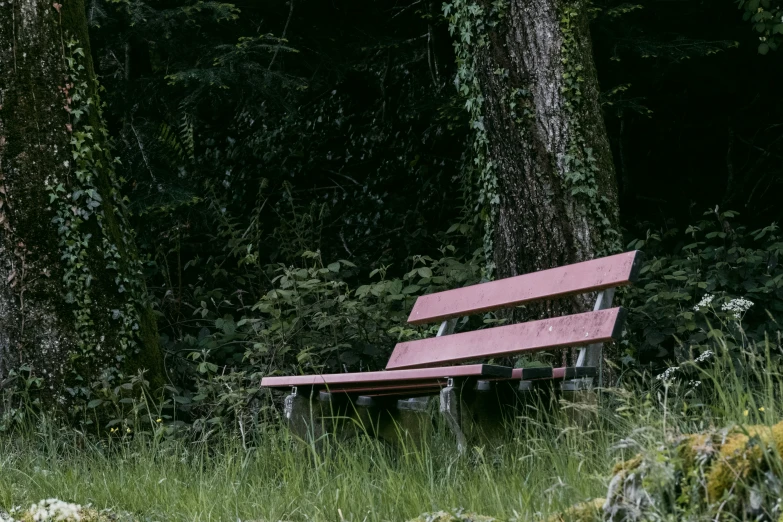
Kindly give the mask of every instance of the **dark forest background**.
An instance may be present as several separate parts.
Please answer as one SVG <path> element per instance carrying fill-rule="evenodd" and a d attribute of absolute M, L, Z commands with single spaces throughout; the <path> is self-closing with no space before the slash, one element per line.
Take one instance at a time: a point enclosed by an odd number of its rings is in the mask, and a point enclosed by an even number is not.
<path fill-rule="evenodd" d="M 88 6 L 92 43 L 120 167 L 166 348 L 166 367 L 173 382 L 234 373 L 245 377 L 274 372 L 379 368 L 397 338 L 419 335 L 403 326 L 410 303 L 422 292 L 478 281 L 481 277 L 481 226 L 476 210 L 467 111 L 453 84 L 456 70 L 451 36 L 438 1 L 390 1 L 304 0 L 248 2 L 96 0 Z M 705 290 L 754 297 L 758 331 L 779 312 L 776 227 L 783 181 L 783 100 L 778 92 L 782 71 L 772 38 L 765 48 L 749 17 L 760 3 L 643 0 L 632 4 L 601 0 L 593 4 L 592 34 L 605 120 L 609 131 L 620 190 L 621 219 L 626 246 L 646 250 L 650 264 L 644 280 L 625 297 L 640 321 L 623 342 L 626 365 L 655 367 L 675 357 L 678 345 L 694 331 L 691 308 Z"/>

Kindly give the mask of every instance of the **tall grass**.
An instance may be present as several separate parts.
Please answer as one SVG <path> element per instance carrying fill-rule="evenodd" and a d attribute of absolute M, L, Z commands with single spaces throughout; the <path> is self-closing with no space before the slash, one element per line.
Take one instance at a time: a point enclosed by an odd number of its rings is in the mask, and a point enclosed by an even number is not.
<path fill-rule="evenodd" d="M 27 505 L 42 498 L 55 497 L 93 506 L 119 508 L 158 520 L 405 520 L 425 511 L 463 507 L 497 516 L 529 518 L 533 512 L 555 510 L 577 499 L 600 494 L 604 486 L 602 475 L 612 460 L 606 449 L 609 442 L 601 431 L 584 434 L 571 427 L 561 430 L 554 425 L 529 428 L 495 447 L 474 447 L 462 458 L 446 433 L 435 434 L 422 448 L 410 443 L 394 448 L 365 437 L 337 444 L 329 440 L 317 451 L 308 444 L 292 439 L 285 430 L 268 430 L 262 446 L 247 451 L 233 438 L 223 437 L 207 445 L 173 440 L 154 445 L 139 439 L 104 444 L 93 442 L 72 432 L 59 431 L 42 421 L 35 429 L 17 437 L 0 439 L 0 502 L 1 506 Z"/>
<path fill-rule="evenodd" d="M 552 405 L 551 412 L 519 419 L 508 425 L 504 439 L 474 446 L 460 457 L 447 431 L 439 429 L 420 446 L 406 440 L 394 447 L 364 436 L 343 443 L 327 437 L 319 448 L 290 436 L 287 430 L 271 425 L 256 437 L 262 442 L 252 449 L 245 449 L 237 436 L 219 436 L 206 443 L 131 434 L 102 441 L 50 423 L 45 418 L 13 434 L 0 436 L 0 507 L 24 506 L 48 497 L 135 513 L 140 519 L 178 521 L 318 520 L 387 521 L 409 520 L 422 512 L 460 508 L 504 519 L 532 520 L 559 511 L 577 502 L 604 495 L 613 463 L 629 458 L 644 447 L 660 443 L 670 435 L 728 423 L 773 423 L 781 420 L 780 401 L 783 391 L 776 342 L 743 350 L 739 358 L 718 353 L 708 369 L 692 369 L 702 384 L 695 387 L 687 379 L 680 384 L 666 384 L 654 379 L 638 381 L 634 386 L 604 392 L 589 424 L 576 423 L 567 410 Z"/>

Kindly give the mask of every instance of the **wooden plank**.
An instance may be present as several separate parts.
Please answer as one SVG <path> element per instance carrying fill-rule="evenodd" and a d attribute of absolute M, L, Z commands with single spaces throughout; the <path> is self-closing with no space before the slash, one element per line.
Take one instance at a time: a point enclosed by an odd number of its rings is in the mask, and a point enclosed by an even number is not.
<path fill-rule="evenodd" d="M 423 324 L 510 307 L 542 299 L 549 299 L 627 285 L 636 279 L 643 257 L 639 250 L 607 257 L 457 289 L 422 296 L 418 298 L 407 321 L 412 324 Z"/>
<path fill-rule="evenodd" d="M 439 386 L 435 387 L 418 387 L 414 389 L 396 389 L 388 391 L 381 390 L 379 391 L 371 391 L 365 395 L 369 397 L 381 399 L 381 398 L 398 397 L 410 398 L 413 397 L 420 397 L 438 394 L 444 386 Z"/>
<path fill-rule="evenodd" d="M 261 383 L 261 387 L 284 388 L 295 386 L 319 386 L 342 385 L 342 387 L 367 383 L 401 382 L 414 381 L 430 381 L 430 386 L 432 381 L 436 379 L 481 376 L 511 377 L 511 368 L 501 366 L 480 364 L 451 367 L 425 368 L 412 370 L 363 372 L 315 375 L 295 376 L 263 377 Z"/>
<path fill-rule="evenodd" d="M 343 387 L 339 385 L 328 386 L 328 391 L 333 394 L 343 393 L 348 394 L 358 394 L 370 396 L 378 396 L 384 394 L 401 394 L 419 392 L 422 390 L 439 389 L 446 386 L 447 381 L 445 378 L 438 380 L 415 381 L 399 382 L 392 382 L 387 384 L 371 383 L 349 387 Z"/>
<path fill-rule="evenodd" d="M 619 337 L 625 313 L 622 308 L 608 309 L 481 330 L 425 339 L 397 344 L 386 366 L 386 370 L 395 370 L 443 365 L 464 361 L 565 347 L 573 347 L 608 341 Z"/>

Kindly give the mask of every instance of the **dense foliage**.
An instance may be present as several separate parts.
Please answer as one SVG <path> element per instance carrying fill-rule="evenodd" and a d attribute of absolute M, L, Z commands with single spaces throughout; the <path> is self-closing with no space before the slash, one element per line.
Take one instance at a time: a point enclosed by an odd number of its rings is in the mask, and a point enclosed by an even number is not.
<path fill-rule="evenodd" d="M 454 84 L 466 59 L 454 42 L 442 4 L 418 0 L 411 3 L 295 0 L 240 4 L 195 0 L 93 0 L 88 6 L 92 42 L 120 175 L 136 232 L 164 346 L 169 405 L 188 420 L 256 417 L 262 408 L 256 379 L 268 373 L 380 368 L 395 341 L 429 334 L 404 322 L 416 295 L 477 282 L 486 275 L 480 200 L 486 193 L 472 143 L 470 101 Z M 648 253 L 642 282 L 622 296 L 632 312 L 619 366 L 654 371 L 710 348 L 708 335 L 717 320 L 750 343 L 779 328 L 783 278 L 778 259 L 783 248 L 777 226 L 781 144 L 778 53 L 770 53 L 781 34 L 779 6 L 773 1 L 724 2 L 707 7 L 699 3 L 601 0 L 591 5 L 593 42 L 604 111 L 620 185 L 621 218 L 626 245 Z M 132 383 L 92 391 L 91 408 L 113 406 L 114 425 L 149 406 L 128 400 L 127 391 L 144 382 L 138 375 Z M 741 298 L 755 303 L 740 320 L 720 306 Z M 473 319 L 472 328 L 500 320 L 489 315 Z M 714 297 L 699 309 L 706 294 Z"/>

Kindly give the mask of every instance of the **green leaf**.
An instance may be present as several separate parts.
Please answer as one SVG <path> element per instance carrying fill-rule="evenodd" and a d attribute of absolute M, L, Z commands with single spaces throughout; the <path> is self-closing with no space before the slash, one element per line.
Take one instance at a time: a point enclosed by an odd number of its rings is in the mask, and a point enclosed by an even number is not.
<path fill-rule="evenodd" d="M 89 401 L 87 405 L 88 408 L 95 408 L 100 405 L 104 402 L 102 399 L 94 399 L 90 401 Z"/>
<path fill-rule="evenodd" d="M 339 272 L 341 266 L 339 262 L 336 262 L 329 264 L 327 268 L 332 272 L 336 273 Z"/>
<path fill-rule="evenodd" d="M 769 49 L 769 45 L 765 43 L 761 43 L 758 48 L 758 53 L 762 55 L 766 55 L 768 53 Z"/>
<path fill-rule="evenodd" d="M 428 278 L 432 277 L 432 270 L 428 267 L 421 267 L 417 270 L 419 275 L 419 276 L 423 278 Z"/>

